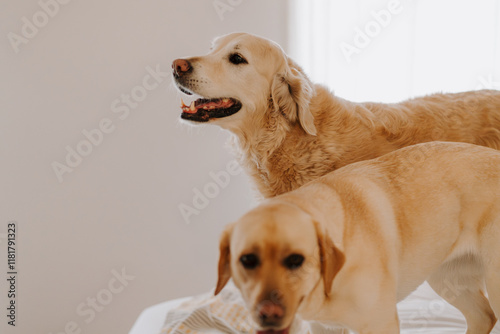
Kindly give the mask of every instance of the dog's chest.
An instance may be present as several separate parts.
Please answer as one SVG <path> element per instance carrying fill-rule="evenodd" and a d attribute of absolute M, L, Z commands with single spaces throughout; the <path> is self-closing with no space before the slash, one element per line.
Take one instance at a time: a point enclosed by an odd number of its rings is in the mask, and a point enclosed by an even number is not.
<path fill-rule="evenodd" d="M 248 170 L 247 171 L 252 177 L 260 193 L 266 198 L 276 196 L 295 189 L 310 181 L 322 176 L 335 168 L 329 166 L 326 159 L 321 162 L 314 161 L 309 154 L 286 154 L 281 148 L 265 159 L 248 159 L 246 165 Z"/>

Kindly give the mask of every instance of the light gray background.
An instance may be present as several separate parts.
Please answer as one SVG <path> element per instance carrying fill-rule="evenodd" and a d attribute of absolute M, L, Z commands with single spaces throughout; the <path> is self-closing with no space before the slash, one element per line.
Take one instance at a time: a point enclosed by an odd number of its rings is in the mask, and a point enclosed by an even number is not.
<path fill-rule="evenodd" d="M 74 322 L 83 333 L 127 333 L 142 309 L 169 299 L 206 292 L 215 285 L 218 238 L 223 226 L 235 219 L 255 203 L 253 193 L 244 173 L 231 177 L 230 183 L 187 225 L 179 212 L 178 204 L 192 205 L 194 188 L 201 189 L 213 180 L 208 173 L 223 171 L 233 158 L 224 146 L 229 134 L 217 127 L 195 128 L 179 124 L 179 95 L 173 87 L 170 75 L 122 120 L 111 109 L 112 102 L 141 84 L 148 67 L 170 73 L 171 62 L 178 57 L 207 53 L 214 36 L 235 31 L 246 31 L 274 39 L 286 49 L 286 3 L 282 1 L 220 1 L 233 7 L 220 18 L 214 7 L 214 1 L 179 0 L 175 1 L 73 0 L 59 9 L 27 44 L 21 44 L 16 54 L 7 37 L 10 32 L 21 35 L 24 15 L 30 20 L 41 9 L 37 1 L 1 1 L 0 16 L 0 250 L 0 310 L 6 309 L 6 249 L 5 234 L 8 221 L 18 222 L 18 270 L 17 327 L 6 326 L 6 311 L 0 311 L 0 333 L 64 333 L 68 323 Z M 85 138 L 81 131 L 95 129 L 103 118 L 109 118 L 115 128 L 71 173 L 65 173 L 61 184 L 50 165 L 55 161 L 65 164 L 66 146 L 74 148 Z M 123 270 L 134 279 L 109 301 L 108 285 L 113 279 L 113 269 L 119 272 Z M 90 316 L 77 313 L 78 306 L 97 296 L 108 303 L 89 323 Z"/>

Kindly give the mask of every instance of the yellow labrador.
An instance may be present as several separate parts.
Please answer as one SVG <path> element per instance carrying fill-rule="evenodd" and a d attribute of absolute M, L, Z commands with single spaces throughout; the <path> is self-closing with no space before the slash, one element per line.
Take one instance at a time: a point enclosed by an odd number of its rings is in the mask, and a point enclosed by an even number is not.
<path fill-rule="evenodd" d="M 269 40 L 245 33 L 234 33 L 216 39 L 211 50 L 207 55 L 175 60 L 172 65 L 174 81 L 180 90 L 189 95 L 195 94 L 195 99 L 188 105 L 183 104 L 181 117 L 193 124 L 208 123 L 216 124 L 234 133 L 242 165 L 255 182 L 263 197 L 271 197 L 294 189 L 333 170 L 354 162 L 370 159 L 409 145 L 436 140 L 466 142 L 500 149 L 500 92 L 493 90 L 476 91 L 454 94 L 438 94 L 417 98 L 394 104 L 372 103 L 354 103 L 336 96 L 324 86 L 312 83 L 298 65 L 287 56 L 279 45 Z"/>
<path fill-rule="evenodd" d="M 468 334 L 485 334 L 490 332 L 500 314 L 500 151 L 463 143 L 433 142 L 407 147 L 376 159 L 357 163 L 342 168 L 293 191 L 268 200 L 242 217 L 237 223 L 228 225 L 222 236 L 220 246 L 219 277 L 215 293 L 219 293 L 231 277 L 240 290 L 260 333 L 286 334 L 296 314 L 305 319 L 341 325 L 363 334 L 387 334 L 400 333 L 396 304 L 426 280 L 438 294 L 461 311 L 467 320 Z"/>

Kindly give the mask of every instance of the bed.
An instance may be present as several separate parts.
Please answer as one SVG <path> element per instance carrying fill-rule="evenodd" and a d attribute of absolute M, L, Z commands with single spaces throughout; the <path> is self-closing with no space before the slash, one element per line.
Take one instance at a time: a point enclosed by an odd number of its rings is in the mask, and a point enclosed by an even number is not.
<path fill-rule="evenodd" d="M 136 321 L 129 334 L 185 334 L 208 333 L 244 333 L 253 334 L 254 332 L 248 319 L 248 315 L 238 292 L 234 285 L 230 284 L 215 298 L 212 293 L 169 301 L 149 307 L 142 312 Z M 419 333 L 434 334 L 450 333 L 465 334 L 465 321 L 461 313 L 443 300 L 432 289 L 426 282 L 407 298 L 398 304 L 398 308 L 401 325 L 401 334 L 415 334 Z M 319 323 L 296 320 L 292 327 L 292 333 L 317 334 L 334 334 L 347 333 L 347 331 L 325 327 Z M 500 334 L 500 326 L 498 322 L 491 333 Z"/>

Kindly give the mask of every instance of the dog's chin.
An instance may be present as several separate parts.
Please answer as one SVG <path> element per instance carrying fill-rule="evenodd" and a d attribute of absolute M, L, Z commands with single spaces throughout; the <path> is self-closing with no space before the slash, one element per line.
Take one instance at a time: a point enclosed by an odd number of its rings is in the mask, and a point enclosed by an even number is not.
<path fill-rule="evenodd" d="M 242 103 L 236 99 L 228 97 L 228 98 L 202 98 L 192 101 L 190 105 L 186 105 L 182 101 L 181 106 L 182 111 L 181 116 L 182 119 L 193 122 L 202 123 L 208 122 L 212 120 L 224 118 L 236 114 L 242 107 Z"/>
<path fill-rule="evenodd" d="M 270 329 L 266 330 L 257 330 L 256 333 L 259 334 L 289 334 L 290 330 L 290 326 L 286 327 L 286 328 L 279 330 Z"/>
<path fill-rule="evenodd" d="M 294 324 L 294 317 L 289 324 L 290 319 L 284 319 L 281 323 L 281 325 L 277 323 L 275 325 L 269 326 L 261 327 L 256 329 L 256 334 L 289 334 L 293 324 Z"/>

